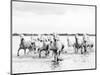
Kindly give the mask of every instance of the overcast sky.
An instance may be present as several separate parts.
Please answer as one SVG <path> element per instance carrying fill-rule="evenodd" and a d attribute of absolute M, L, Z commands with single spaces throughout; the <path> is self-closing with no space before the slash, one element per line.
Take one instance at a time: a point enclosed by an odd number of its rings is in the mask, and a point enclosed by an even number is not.
<path fill-rule="evenodd" d="M 36 3 L 19 2 L 15 2 L 15 0 L 12 4 L 12 15 L 13 21 L 12 19 L 13 27 L 13 33 L 50 33 L 54 32 L 61 33 L 90 33 L 94 34 L 95 32 L 95 9 L 94 7 L 84 6 L 67 5 L 53 4 Z"/>

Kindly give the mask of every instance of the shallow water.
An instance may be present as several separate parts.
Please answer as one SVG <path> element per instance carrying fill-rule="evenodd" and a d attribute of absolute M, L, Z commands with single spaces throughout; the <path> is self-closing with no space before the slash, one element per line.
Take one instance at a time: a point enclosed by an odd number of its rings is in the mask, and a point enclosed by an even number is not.
<path fill-rule="evenodd" d="M 44 58 L 40 58 L 36 57 L 36 58 L 31 56 L 27 57 L 28 56 L 18 56 L 20 57 L 14 56 L 13 59 L 13 73 L 20 73 L 35 72 L 40 72 L 49 71 L 53 71 L 68 70 L 83 69 L 88 69 L 95 68 L 95 54 L 93 53 L 90 54 L 85 56 L 86 55 L 80 55 L 76 54 L 78 55 L 72 54 L 68 54 L 68 55 L 66 54 L 65 56 L 65 54 L 60 57 L 64 60 L 57 62 L 59 63 L 56 63 L 52 61 L 53 59 L 52 57 Z"/>
<path fill-rule="evenodd" d="M 61 57 L 62 61 L 60 61 L 57 63 L 56 63 L 52 61 L 53 59 L 53 57 L 51 55 L 48 57 L 46 59 L 42 53 L 42 58 L 40 58 L 39 59 L 38 54 L 34 54 L 24 55 L 23 50 L 20 51 L 20 55 L 19 57 L 15 54 L 17 54 L 18 47 L 19 48 L 20 39 L 18 36 L 14 37 L 13 36 L 13 40 L 12 53 L 12 72 L 15 73 L 20 73 L 35 72 L 40 72 L 49 71 L 53 71 L 68 70 L 83 69 L 88 69 L 95 68 L 95 47 L 94 45 L 93 52 L 90 53 L 85 55 L 78 54 L 74 54 L 73 52 L 73 48 L 70 48 L 66 47 L 67 52 L 69 49 L 69 53 L 61 54 L 60 59 Z M 67 43 L 66 41 L 67 37 L 60 37 L 65 44 Z M 95 41 L 95 37 L 91 37 L 91 38 L 93 41 L 93 42 Z M 75 40 L 73 39 L 72 38 L 74 37 L 71 37 L 72 42 L 73 41 Z"/>

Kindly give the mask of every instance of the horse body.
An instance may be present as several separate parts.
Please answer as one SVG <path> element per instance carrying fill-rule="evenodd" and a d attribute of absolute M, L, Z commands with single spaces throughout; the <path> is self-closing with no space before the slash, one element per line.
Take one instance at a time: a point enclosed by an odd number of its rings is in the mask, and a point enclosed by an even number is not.
<path fill-rule="evenodd" d="M 52 51 L 54 55 L 58 53 L 61 54 L 59 53 L 63 50 L 64 46 L 60 41 L 56 41 L 52 38 L 48 38 L 50 39 L 42 39 L 40 42 L 40 40 L 36 42 L 36 46 L 37 48 L 39 53 L 39 57 L 41 57 L 41 52 L 44 51 L 46 52 L 46 57 L 50 52 L 51 51 Z"/>
<path fill-rule="evenodd" d="M 41 57 L 41 52 L 43 51 L 47 52 L 45 54 L 47 57 L 48 47 L 49 42 L 48 42 L 43 39 L 37 39 L 39 40 L 35 41 L 35 45 L 36 51 L 39 53 L 39 57 Z"/>
<path fill-rule="evenodd" d="M 29 53 L 31 51 L 33 51 L 34 43 L 32 44 L 33 43 L 29 40 L 26 41 L 24 37 L 21 37 L 21 41 L 19 47 L 17 54 L 17 56 L 19 56 L 19 52 L 22 48 L 24 50 L 24 54 L 26 54 L 26 49 L 29 49 Z"/>
<path fill-rule="evenodd" d="M 90 49 L 90 51 L 93 47 L 94 46 L 92 40 L 91 41 L 89 37 L 88 37 L 84 40 L 83 38 L 84 42 L 84 51 L 87 52 L 88 52 L 87 49 Z"/>
<path fill-rule="evenodd" d="M 61 53 L 61 52 L 64 48 L 64 46 L 60 41 L 59 39 L 58 41 L 58 39 L 54 37 L 52 40 L 51 42 L 50 40 L 49 49 L 50 50 L 52 50 L 54 55 L 54 60 L 57 62 Z"/>
<path fill-rule="evenodd" d="M 18 51 L 17 56 L 19 56 L 19 52 L 22 48 L 24 50 L 24 54 L 26 54 L 26 49 L 29 49 L 29 52 L 31 50 L 32 52 L 32 46 L 30 41 L 26 41 L 25 40 L 21 41 Z"/>
<path fill-rule="evenodd" d="M 77 35 L 76 37 L 75 35 L 75 41 L 74 46 L 76 54 L 80 48 L 81 50 L 81 54 L 82 54 L 87 52 L 87 48 L 92 48 L 93 46 L 93 42 L 91 42 L 91 41 L 87 35 L 83 35 L 83 38 L 81 42 L 77 41 L 79 40 Z"/>
<path fill-rule="evenodd" d="M 73 46 L 75 50 L 75 53 L 78 53 L 78 50 L 81 49 L 81 54 L 83 54 L 83 50 L 82 52 L 83 48 L 83 42 L 79 40 L 78 35 L 75 35 L 75 44 L 74 42 Z"/>

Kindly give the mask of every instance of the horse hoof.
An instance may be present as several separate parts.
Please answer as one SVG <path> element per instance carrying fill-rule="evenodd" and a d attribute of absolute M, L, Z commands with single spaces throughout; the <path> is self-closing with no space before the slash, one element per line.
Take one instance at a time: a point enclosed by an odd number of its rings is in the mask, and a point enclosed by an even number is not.
<path fill-rule="evenodd" d="M 19 56 L 18 54 L 17 56 Z"/>
<path fill-rule="evenodd" d="M 58 59 L 58 61 L 63 61 L 63 59 Z"/>

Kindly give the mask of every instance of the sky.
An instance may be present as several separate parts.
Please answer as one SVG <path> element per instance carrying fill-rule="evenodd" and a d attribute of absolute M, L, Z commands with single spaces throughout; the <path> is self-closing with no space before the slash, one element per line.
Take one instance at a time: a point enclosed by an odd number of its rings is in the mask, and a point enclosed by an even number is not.
<path fill-rule="evenodd" d="M 95 7 L 85 6 L 66 5 L 57 4 L 53 4 L 37 3 L 20 2 L 17 2 L 13 1 L 12 6 L 12 27 L 13 33 L 40 33 L 38 34 L 45 33 L 54 33 L 52 32 L 61 33 L 86 33 L 95 34 Z"/>

